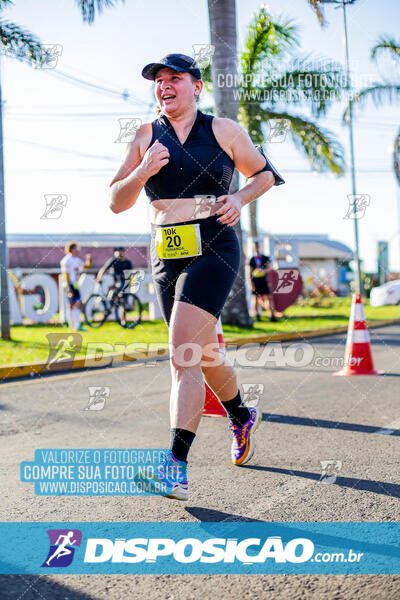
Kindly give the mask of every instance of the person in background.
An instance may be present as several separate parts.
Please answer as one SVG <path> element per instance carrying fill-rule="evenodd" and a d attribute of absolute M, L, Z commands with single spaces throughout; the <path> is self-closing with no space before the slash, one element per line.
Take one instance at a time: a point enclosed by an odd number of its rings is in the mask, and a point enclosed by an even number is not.
<path fill-rule="evenodd" d="M 271 271 L 271 262 L 268 256 L 263 255 L 260 251 L 260 247 L 259 242 L 254 242 L 254 254 L 249 261 L 251 286 L 252 292 L 254 299 L 253 305 L 254 315 L 257 321 L 261 321 L 261 312 L 263 307 L 266 311 L 270 310 L 271 312 L 270 321 L 277 321 L 275 313 L 273 297 L 268 284 L 267 273 Z"/>
<path fill-rule="evenodd" d="M 114 250 L 114 257 L 107 260 L 98 273 L 96 279 L 96 283 L 99 283 L 108 270 L 113 277 L 113 283 L 108 290 L 112 294 L 116 291 L 122 290 L 126 281 L 126 271 L 132 272 L 133 266 L 130 260 L 125 257 L 125 247 L 116 247 Z"/>
<path fill-rule="evenodd" d="M 79 281 L 80 275 L 83 269 L 89 269 L 91 266 L 91 255 L 87 253 L 85 263 L 79 256 L 79 248 L 77 242 L 69 242 L 65 248 L 65 255 L 60 262 L 63 285 L 66 290 L 69 306 L 67 310 L 67 319 L 69 327 L 74 330 L 81 331 L 86 331 L 81 324 L 81 320 L 82 304 L 79 289 Z"/>

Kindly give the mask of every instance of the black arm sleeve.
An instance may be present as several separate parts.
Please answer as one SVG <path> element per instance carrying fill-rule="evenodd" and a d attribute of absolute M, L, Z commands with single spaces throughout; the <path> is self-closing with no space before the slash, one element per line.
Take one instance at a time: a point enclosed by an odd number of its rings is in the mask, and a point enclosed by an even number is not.
<path fill-rule="evenodd" d="M 266 163 L 264 167 L 260 170 L 255 173 L 250 177 L 252 177 L 262 172 L 268 171 L 273 173 L 275 177 L 275 184 L 276 186 L 281 185 L 285 183 L 285 180 L 284 180 L 276 169 L 269 160 L 265 154 L 262 147 L 261 146 L 257 146 L 257 148 L 266 160 Z"/>

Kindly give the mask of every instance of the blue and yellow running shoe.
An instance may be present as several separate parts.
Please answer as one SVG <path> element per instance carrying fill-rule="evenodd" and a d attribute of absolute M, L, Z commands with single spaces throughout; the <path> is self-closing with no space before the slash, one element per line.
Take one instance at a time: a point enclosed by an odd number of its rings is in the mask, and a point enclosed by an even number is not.
<path fill-rule="evenodd" d="M 150 478 L 145 478 L 136 476 L 134 479 L 136 483 L 143 482 L 150 485 L 152 491 L 159 495 L 165 496 L 165 497 L 184 501 L 188 499 L 187 463 L 176 459 L 170 450 L 163 451 L 163 456 L 159 464 L 154 470 L 154 476 Z"/>
<path fill-rule="evenodd" d="M 231 422 L 229 426 L 231 430 L 233 438 L 231 449 L 231 456 L 233 464 L 238 465 L 242 465 L 248 462 L 253 457 L 255 444 L 254 443 L 253 435 L 257 428 L 261 420 L 261 412 L 259 408 L 255 407 L 249 407 L 250 415 L 250 419 L 241 427 L 236 426 Z"/>

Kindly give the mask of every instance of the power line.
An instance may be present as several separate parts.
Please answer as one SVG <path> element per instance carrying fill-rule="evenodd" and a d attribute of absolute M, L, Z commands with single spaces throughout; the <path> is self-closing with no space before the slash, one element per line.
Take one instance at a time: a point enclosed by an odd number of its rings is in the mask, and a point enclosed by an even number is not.
<path fill-rule="evenodd" d="M 112 161 L 118 161 L 119 159 L 113 156 L 107 155 L 98 155 L 86 153 L 70 149 L 61 148 L 27 140 L 21 140 L 21 139 L 5 137 L 5 140 L 42 148 L 56 152 L 72 154 L 78 156 L 88 158 L 105 160 Z"/>
<path fill-rule="evenodd" d="M 148 111 L 143 112 L 141 111 L 129 112 L 101 113 L 25 113 L 7 113 L 6 116 L 10 119 L 45 119 L 43 120 L 54 118 L 60 119 L 83 118 L 122 118 L 132 118 L 138 116 L 148 115 Z"/>
<path fill-rule="evenodd" d="M 150 108 L 152 104 L 134 96 L 127 89 L 119 90 L 105 87 L 91 82 L 87 80 L 83 80 L 70 74 L 58 69 L 45 69 L 44 72 L 59 78 L 63 79 L 72 84 L 80 87 L 89 88 L 93 91 L 107 95 L 117 96 L 127 102 L 134 103 L 139 103 Z"/>

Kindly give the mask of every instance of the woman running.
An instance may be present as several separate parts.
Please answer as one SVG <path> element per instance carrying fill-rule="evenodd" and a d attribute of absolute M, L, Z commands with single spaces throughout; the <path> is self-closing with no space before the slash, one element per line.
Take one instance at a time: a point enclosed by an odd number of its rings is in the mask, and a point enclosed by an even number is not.
<path fill-rule="evenodd" d="M 216 324 L 239 270 L 240 248 L 233 226 L 239 221 L 241 209 L 273 186 L 285 183 L 266 158 L 256 149 L 247 133 L 234 121 L 205 114 L 198 110 L 196 105 L 203 87 L 200 70 L 193 58 L 180 54 L 169 54 L 158 63 L 150 63 L 142 70 L 142 76 L 155 82 L 155 95 L 159 109 L 158 118 L 141 126 L 128 148 L 124 162 L 111 183 L 111 210 L 115 213 L 123 212 L 135 204 L 143 186 L 152 206 L 151 259 L 153 280 L 163 317 L 169 329 L 170 360 L 172 383 L 170 400 L 171 444 L 165 459 L 164 473 L 175 474 L 165 476 L 166 496 L 182 500 L 188 499 L 187 458 L 201 418 L 205 399 L 205 382 L 214 391 L 227 413 L 233 437 L 231 455 L 234 465 L 242 465 L 249 461 L 254 451 L 253 435 L 262 416 L 258 408 L 247 408 L 242 402 L 234 369 L 225 358 L 215 366 L 215 355 L 209 349 L 218 347 Z M 234 194 L 228 194 L 235 167 L 248 179 L 247 184 Z M 192 350 L 192 360 L 188 361 L 184 354 L 189 345 Z"/>

